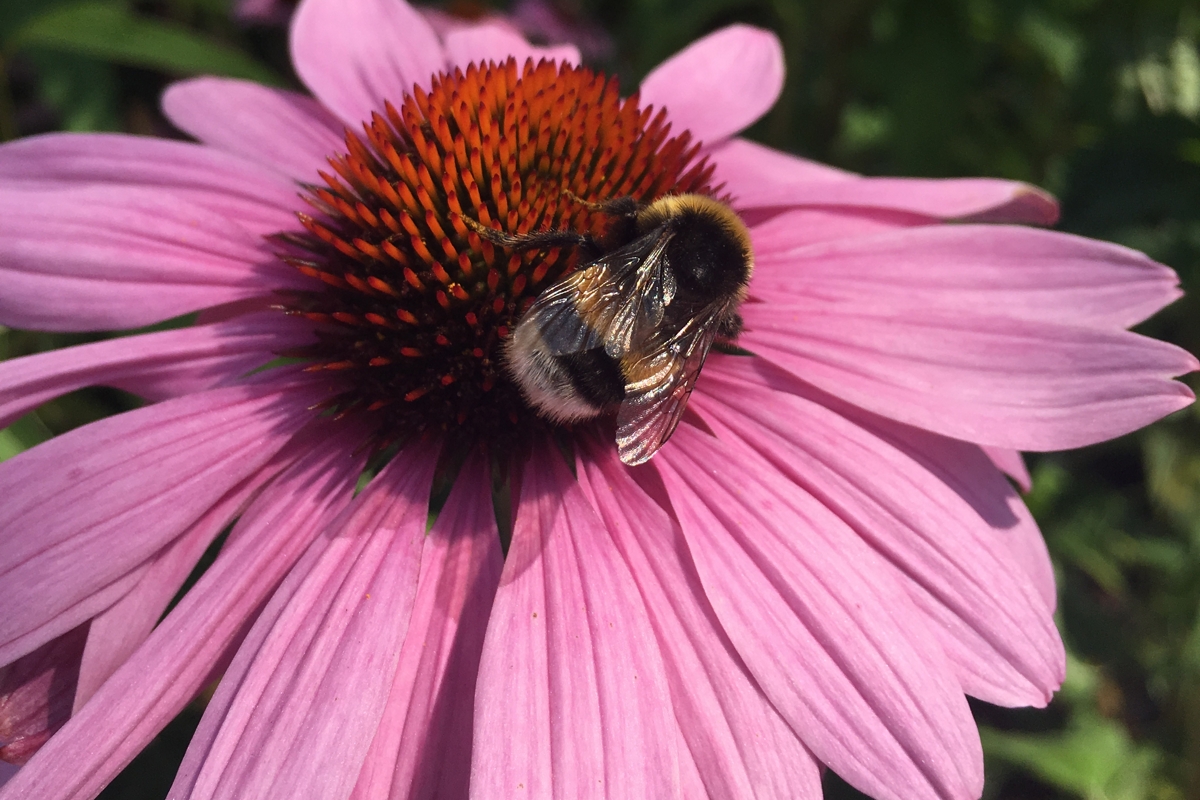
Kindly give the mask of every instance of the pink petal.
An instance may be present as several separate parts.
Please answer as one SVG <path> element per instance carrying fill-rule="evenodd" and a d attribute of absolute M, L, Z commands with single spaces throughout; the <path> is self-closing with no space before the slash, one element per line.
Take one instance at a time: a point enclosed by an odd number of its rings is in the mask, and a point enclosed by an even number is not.
<path fill-rule="evenodd" d="M 294 211 L 301 207 L 293 185 L 276 172 L 219 150 L 188 143 L 120 134 L 87 133 L 55 133 L 16 140 L 0 148 L 0 179 L 10 188 L 74 191 L 82 185 L 156 189 L 221 215 L 254 237 L 296 227 Z"/>
<path fill-rule="evenodd" d="M 1034 586 L 1043 602 L 1051 612 L 1056 608 L 1057 592 L 1053 566 L 1045 543 L 1036 522 L 1022 501 L 988 456 L 983 448 L 881 418 L 849 406 L 839 406 L 839 412 L 871 430 L 921 463 L 968 502 L 994 528 L 997 539 L 1008 548 Z"/>
<path fill-rule="evenodd" d="M 319 421 L 295 438 L 280 460 L 293 462 L 244 514 L 219 557 L 138 650 L 0 792 L 0 798 L 36 797 L 40 800 L 91 800 L 216 674 L 223 670 L 254 616 L 316 535 L 350 499 L 364 459 L 353 455 L 362 441 L 343 427 Z"/>
<path fill-rule="evenodd" d="M 171 84 L 162 97 L 163 111 L 175 126 L 208 145 L 242 156 L 255 163 L 267 165 L 299 182 L 318 182 L 318 170 L 327 169 L 327 157 L 345 151 L 344 124 L 314 99 L 297 93 L 267 87 L 247 81 L 224 78 L 204 77 Z M 292 219 L 287 227 L 293 227 L 296 222 Z"/>
<path fill-rule="evenodd" d="M 206 390 L 239 377 L 271 360 L 276 353 L 311 339 L 311 326 L 294 322 L 276 311 L 213 324 L 112 339 L 0 362 L 0 428 L 47 401 L 85 386 L 102 385 L 119 387 L 154 400 Z"/>
<path fill-rule="evenodd" d="M 449 498 L 424 544 L 416 602 L 387 705 L 350 800 L 425 800 L 467 797 L 470 769 L 475 685 L 488 619 L 504 563 L 490 497 L 486 460 L 476 455 L 464 467 Z"/>
<path fill-rule="evenodd" d="M 1014 496 L 1008 500 L 1009 510 L 1017 521 L 1012 525 L 1003 539 L 1036 587 L 1043 601 L 1051 611 L 1055 610 L 1057 602 L 1057 590 L 1054 569 L 1045 540 L 1041 535 L 1036 522 L 1019 497 Z"/>
<path fill-rule="evenodd" d="M 714 143 L 748 127 L 768 111 L 782 92 L 784 77 L 784 60 L 782 46 L 777 36 L 770 31 L 736 23 L 696 41 L 658 66 L 642 81 L 639 93 L 643 107 L 650 104 L 667 110 L 669 119 L 675 131 L 689 130 L 697 140 Z"/>
<path fill-rule="evenodd" d="M 748 192 L 751 199 L 755 192 L 776 191 L 778 186 L 794 186 L 861 179 L 860 175 L 788 153 L 742 138 L 735 138 L 707 147 L 717 170 L 716 182 L 725 182 L 738 201 L 737 205 L 747 207 L 766 204 L 741 202 L 743 193 Z"/>
<path fill-rule="evenodd" d="M 154 368 L 110 378 L 107 383 L 153 402 L 218 387 L 243 378 L 289 349 L 311 343 L 313 336 L 313 326 L 306 320 L 281 314 L 278 309 L 259 311 L 261 304 L 251 301 L 256 306 L 244 314 L 234 314 L 229 319 L 211 322 L 213 339 L 209 353 L 203 354 L 194 349 L 191 358 L 181 357 L 169 364 L 158 361 Z M 205 323 L 209 309 L 198 314 L 198 322 Z M 193 329 L 209 326 L 198 324 Z"/>
<path fill-rule="evenodd" d="M 1038 188 L 1023 183 L 994 179 L 951 179 L 867 178 L 838 171 L 745 140 L 734 140 L 712 148 L 709 152 L 716 169 L 713 181 L 726 183 L 725 189 L 736 198 L 735 205 L 741 208 L 784 206 L 851 206 L 902 211 L 940 219 L 974 218 L 978 221 L 1020 223 L 1049 225 L 1058 220 L 1058 206 L 1052 197 Z"/>
<path fill-rule="evenodd" d="M 77 712 L 99 688 L 132 654 L 148 636 L 203 554 L 216 537 L 287 463 L 277 456 L 272 462 L 232 489 L 186 531 L 154 557 L 134 587 L 119 600 L 92 620 L 81 663 L 73 707 Z"/>
<path fill-rule="evenodd" d="M 432 76 L 446 68 L 445 59 L 437 35 L 424 17 L 404 0 L 358 0 L 350 4 L 342 0 L 304 0 L 294 14 L 291 30 L 292 59 L 299 76 L 321 102 L 355 130 L 364 122 L 369 121 L 373 111 L 382 112 L 385 99 L 397 105 L 417 85 L 428 87 Z"/>
<path fill-rule="evenodd" d="M 81 657 L 88 634 L 86 623 L 48 642 L 32 652 L 0 669 L 0 759 L 14 763 L 25 763 L 70 716 Z"/>
<path fill-rule="evenodd" d="M 1050 231 L 1010 226 L 936 225 L 811 245 L 810 234 L 798 228 L 807 219 L 788 211 L 753 229 L 757 267 L 751 292 L 786 304 L 791 298 L 819 300 L 846 309 L 902 309 L 911 314 L 933 308 L 1105 328 L 1133 326 L 1181 296 L 1175 272 L 1137 252 L 1117 245 Z"/>
<path fill-rule="evenodd" d="M 820 767 L 764 695 L 725 634 L 707 600 L 678 527 L 632 479 L 628 470 L 617 461 L 611 442 L 587 442 L 579 466 L 579 480 L 630 569 L 645 602 L 666 666 L 672 702 L 686 746 L 681 753 L 681 774 L 690 765 L 701 790 L 683 793 L 683 797 L 756 798 L 821 798 Z"/>
<path fill-rule="evenodd" d="M 1035 521 L 1014 489 L 980 447 L 896 422 L 865 410 L 823 393 L 796 377 L 776 368 L 739 370 L 739 379 L 749 383 L 755 382 L 765 390 L 776 390 L 812 398 L 901 451 L 928 470 L 965 500 L 990 526 L 999 540 L 1009 547 L 1049 609 L 1054 610 L 1056 591 L 1053 569 L 1045 543 Z M 714 375 L 727 368 L 727 360 L 717 356 L 708 365 Z"/>
<path fill-rule="evenodd" d="M 630 575 L 557 450 L 543 443 L 527 464 L 515 528 L 485 640 L 476 691 L 476 718 L 470 797 L 508 800 L 515 796 L 543 798 L 664 798 L 680 796 L 675 727 L 664 670 L 645 611 Z"/>
<path fill-rule="evenodd" d="M 808 245 L 844 239 L 855 239 L 895 232 L 913 227 L 940 223 L 928 217 L 892 210 L 857 207 L 794 207 L 783 209 L 750 209 L 741 211 L 743 219 L 750 227 L 756 259 L 765 258 L 780 262 L 788 251 Z"/>
<path fill-rule="evenodd" d="M 542 47 L 529 44 L 523 37 L 509 26 L 487 21 L 483 24 L 461 27 L 446 34 L 444 44 L 448 67 L 464 68 L 471 63 L 481 64 L 490 60 L 500 64 L 512 55 L 520 66 L 530 58 L 535 64 L 544 59 L 564 64 L 578 64 L 582 61 L 578 48 L 570 44 Z"/>
<path fill-rule="evenodd" d="M 1196 359 L 1177 347 L 1122 331 L 1106 331 L 937 309 L 884 308 L 854 309 L 806 299 L 785 304 L 747 303 L 741 308 L 748 328 L 739 341 L 743 346 L 826 391 L 874 412 L 938 433 L 976 443 L 1021 450 L 1054 450 L 1083 446 L 1135 430 L 1191 403 L 1194 396 L 1184 384 L 1169 379 L 1197 369 Z"/>
<path fill-rule="evenodd" d="M 656 459 L 707 595 L 721 624 L 764 692 L 817 758 L 859 789 L 881 800 L 978 797 L 983 783 L 982 754 L 971 713 L 944 656 L 914 606 L 885 563 L 837 517 L 757 457 L 730 448 L 684 424 Z M 729 474 L 743 476 L 732 486 Z"/>
<path fill-rule="evenodd" d="M 687 798 L 719 797 L 722 795 L 714 795 L 708 794 L 705 784 L 695 760 L 690 752 L 681 732 L 679 736 L 679 743 L 677 748 L 679 753 L 681 796 Z M 737 795 L 728 795 L 732 798 Z M 770 795 L 763 795 L 764 798 Z"/>
<path fill-rule="evenodd" d="M 427 443 L 401 451 L 326 531 L 277 592 L 252 629 L 209 706 L 172 793 L 176 797 L 344 797 L 349 794 L 379 723 L 393 682 L 416 593 L 436 449 Z"/>
<path fill-rule="evenodd" d="M 6 290 L 0 295 L 0 323 L 16 327 L 68 331 L 131 328 L 146 325 L 206 307 L 270 293 L 302 282 L 298 274 L 272 257 L 264 244 L 223 217 L 161 190 L 126 187 L 83 186 L 67 191 L 0 188 L 0 274 Z"/>
<path fill-rule="evenodd" d="M 998 540 L 1009 549 L 1049 610 L 1056 609 L 1057 594 L 1054 570 L 1045 541 L 1033 517 L 1010 484 L 990 460 L 983 448 L 877 417 L 848 407 L 838 409 L 862 425 L 871 425 L 873 431 L 920 462 L 967 501 L 994 529 Z"/>
<path fill-rule="evenodd" d="M 930 628 L 953 663 L 965 692 L 995 704 L 1044 706 L 1062 682 L 1066 657 L 1050 612 L 997 531 L 960 496 L 916 460 L 821 403 L 820 395 L 805 397 L 766 390 L 756 380 L 750 358 L 717 358 L 692 404 L 732 448 L 751 448 L 837 515 L 890 564 L 930 623 Z"/>
<path fill-rule="evenodd" d="M 984 452 L 995 465 L 999 469 L 1010 477 L 1024 492 L 1028 492 L 1032 487 L 1032 480 L 1020 451 L 986 446 L 982 448 Z"/>
<path fill-rule="evenodd" d="M 0 577 L 10 595 L 0 622 L 0 664 L 8 662 L 86 620 L 102 609 L 87 607 L 88 599 L 128 576 L 202 516 L 224 493 L 264 466 L 311 414 L 306 408 L 318 395 L 292 387 L 284 397 L 275 384 L 266 381 L 181 398 L 111 417 L 71 431 L 0 464 L 0 496 L 9 498 L 0 508 L 0 536 L 6 544 L 0 551 Z"/>

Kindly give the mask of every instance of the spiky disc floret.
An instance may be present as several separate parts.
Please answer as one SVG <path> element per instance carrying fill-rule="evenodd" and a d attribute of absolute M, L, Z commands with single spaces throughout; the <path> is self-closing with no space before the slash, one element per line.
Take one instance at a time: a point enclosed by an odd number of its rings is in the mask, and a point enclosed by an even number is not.
<path fill-rule="evenodd" d="M 363 134 L 346 132 L 347 153 L 329 158 L 332 173 L 319 173 L 324 184 L 307 187 L 314 213 L 299 215 L 304 232 L 280 235 L 286 261 L 324 286 L 292 297 L 286 309 L 318 323 L 318 343 L 292 354 L 313 361 L 309 369 L 339 371 L 339 391 L 327 404 L 342 413 L 369 412 L 378 420 L 382 439 L 403 438 L 431 428 L 471 439 L 510 440 L 519 427 L 536 421 L 500 364 L 501 344 L 536 295 L 575 266 L 576 254 L 555 249 L 514 254 L 483 240 L 464 221 L 464 216 L 509 234 L 571 229 L 602 237 L 610 220 L 583 204 L 630 196 L 644 203 L 669 193 L 710 192 L 711 165 L 696 158 L 699 147 L 687 132 L 672 137 L 664 110 L 640 108 L 636 96 L 622 101 L 615 80 L 576 66 L 527 62 L 522 69 L 511 59 L 438 76 L 428 92 L 415 88 L 398 109 L 389 103 L 363 127 Z"/>

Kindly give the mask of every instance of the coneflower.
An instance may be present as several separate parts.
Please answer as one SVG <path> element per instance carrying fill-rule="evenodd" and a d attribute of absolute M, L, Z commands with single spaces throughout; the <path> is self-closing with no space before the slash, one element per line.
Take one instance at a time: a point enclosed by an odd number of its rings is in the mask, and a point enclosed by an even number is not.
<path fill-rule="evenodd" d="M 1003 705 L 1045 705 L 1064 675 L 1052 572 L 1037 528 L 1002 471 L 1026 481 L 1018 451 L 1077 447 L 1134 430 L 1192 402 L 1178 376 L 1198 367 L 1192 355 L 1125 330 L 1179 296 L 1172 271 L 1119 246 L 1023 226 L 1054 222 L 1055 202 L 1035 188 L 998 180 L 864 179 L 734 138 L 774 103 L 784 79 L 780 45 L 771 33 L 739 25 L 711 34 L 658 67 L 629 98 L 566 46 L 544 52 L 491 24 L 438 34 L 403 0 L 304 0 L 292 21 L 292 59 L 314 98 L 226 79 L 187 80 L 167 91 L 165 113 L 201 144 L 102 134 L 41 136 L 0 147 L 0 324 L 62 332 L 131 328 L 199 312 L 192 326 L 119 338 L 0 363 L 0 425 L 81 385 L 113 385 L 146 397 L 149 405 L 69 432 L 1 464 L 0 757 L 24 765 L 0 790 L 0 800 L 92 799 L 210 680 L 221 677 L 172 789 L 171 798 L 818 798 L 823 765 L 878 799 L 977 798 L 982 790 L 982 753 L 965 694 Z M 478 235 L 479 224 L 513 234 L 565 229 L 604 237 L 608 199 L 647 201 L 683 191 L 725 198 L 751 230 L 755 263 L 736 351 L 710 355 L 678 431 L 648 464 L 629 469 L 617 459 L 609 420 L 557 427 L 526 406 L 505 369 L 502 344 L 537 294 L 582 263 L 577 248 L 512 251 Z M 217 559 L 164 618 L 163 613 L 205 550 L 228 529 Z"/>

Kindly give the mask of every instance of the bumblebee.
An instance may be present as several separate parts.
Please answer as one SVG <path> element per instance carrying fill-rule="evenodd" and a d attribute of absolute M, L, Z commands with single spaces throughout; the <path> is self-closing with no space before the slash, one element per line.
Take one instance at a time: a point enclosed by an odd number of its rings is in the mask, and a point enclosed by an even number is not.
<path fill-rule="evenodd" d="M 477 224 L 472 226 L 496 244 L 515 249 L 576 245 L 587 261 L 544 291 L 521 317 L 505 347 L 505 367 L 530 405 L 552 421 L 568 424 L 616 411 L 616 441 L 621 461 L 632 466 L 647 461 L 668 440 L 682 416 L 695 381 L 715 340 L 735 339 L 742 325 L 736 308 L 744 300 L 754 261 L 746 225 L 727 205 L 701 194 L 665 196 L 644 207 L 627 198 L 592 207 L 617 216 L 606 247 L 585 235 L 567 231 L 548 231 L 512 237 Z"/>

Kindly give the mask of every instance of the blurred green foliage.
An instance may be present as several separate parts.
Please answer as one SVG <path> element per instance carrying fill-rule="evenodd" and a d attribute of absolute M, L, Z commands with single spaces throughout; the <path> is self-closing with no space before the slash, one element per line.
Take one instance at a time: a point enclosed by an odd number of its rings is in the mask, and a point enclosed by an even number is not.
<path fill-rule="evenodd" d="M 596 65 L 619 73 L 627 90 L 656 63 L 704 32 L 737 20 L 777 30 L 786 48 L 789 75 L 781 101 L 750 135 L 777 147 L 865 173 L 930 176 L 989 175 L 1032 181 L 1063 198 L 1062 229 L 1137 247 L 1178 270 L 1186 289 L 1200 289 L 1200 6 L 1191 0 L 559 0 L 563 21 L 598 21 L 616 39 L 611 62 Z M 1041 523 L 1059 571 L 1061 627 L 1072 655 L 1067 683 L 1046 712 L 975 706 L 988 756 L 988 798 L 1087 798 L 1091 800 L 1173 800 L 1200 797 L 1200 417 L 1189 409 L 1143 432 L 1087 450 L 1030 457 L 1036 484 L 1027 501 Z M 282 27 L 235 23 L 228 0 L 91 1 L 0 0 L 0 136 L 7 138 L 50 130 L 116 130 L 177 136 L 157 111 L 157 96 L 171 79 L 206 72 L 295 86 Z M 121 394 L 89 389 L 55 401 L 0 434 L 0 460 L 77 425 L 130 406 Z M 197 715 L 192 708 L 105 793 L 109 798 L 161 798 Z M 1200 352 L 1199 290 L 1142 327 L 1145 332 Z M 0 358 L 80 341 L 80 338 L 0 330 Z M 829 796 L 847 798 L 857 794 L 830 775 Z M 449 10 L 478 15 L 488 6 L 457 2 Z"/>

